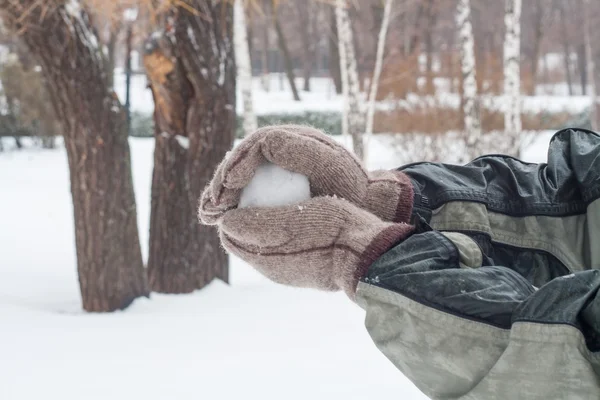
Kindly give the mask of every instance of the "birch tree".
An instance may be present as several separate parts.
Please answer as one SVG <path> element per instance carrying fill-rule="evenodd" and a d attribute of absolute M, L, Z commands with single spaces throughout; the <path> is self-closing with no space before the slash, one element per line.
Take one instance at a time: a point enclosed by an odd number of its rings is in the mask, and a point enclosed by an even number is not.
<path fill-rule="evenodd" d="M 477 101 L 477 88 L 474 49 L 474 43 L 473 32 L 471 22 L 471 8 L 469 0 L 459 0 L 456 12 L 456 21 L 459 31 L 459 37 L 461 68 L 463 77 L 462 87 L 463 91 L 463 97 L 462 101 L 463 105 L 464 122 L 466 137 L 467 149 L 472 150 L 476 147 L 481 135 L 481 130 L 478 112 Z"/>
<path fill-rule="evenodd" d="M 367 112 L 365 133 L 366 137 L 366 148 L 368 151 L 368 144 L 373 131 L 373 125 L 377 92 L 382 68 L 386 37 L 388 29 L 393 1 L 394 0 L 386 0 L 384 8 L 383 16 L 377 42 L 376 60 L 374 68 L 372 81 L 371 81 Z M 368 154 L 366 150 L 365 152 L 365 159 Z"/>
<path fill-rule="evenodd" d="M 338 44 L 340 59 L 340 65 L 344 103 L 342 121 L 342 131 L 345 135 L 349 134 L 352 138 L 354 152 L 360 159 L 364 159 L 364 146 L 363 142 L 364 122 L 364 116 L 360 96 L 360 89 L 357 68 L 357 63 L 354 48 L 352 31 L 348 14 L 346 0 L 336 0 L 335 6 L 337 29 L 338 27 Z"/>
<path fill-rule="evenodd" d="M 583 0 L 583 12 L 584 34 L 584 43 L 587 62 L 587 79 L 590 86 L 589 90 L 590 102 L 590 121 L 592 130 L 596 131 L 598 127 L 597 118 L 597 99 L 595 77 L 595 66 L 594 57 L 592 49 L 589 16 L 589 12 L 590 0 Z"/>
<path fill-rule="evenodd" d="M 521 0 L 505 0 L 505 32 L 503 64 L 504 70 L 504 95 L 506 102 L 506 106 L 504 116 L 506 138 L 511 138 L 511 142 L 516 146 L 518 141 L 517 138 L 522 129 L 521 118 L 520 74 L 520 38 Z M 514 147 L 511 152 L 517 152 Z"/>
<path fill-rule="evenodd" d="M 243 128 L 245 135 L 252 134 L 257 128 L 257 120 L 253 108 L 252 83 L 252 74 L 250 54 L 248 46 L 246 22 L 243 0 L 235 0 L 234 5 L 234 36 L 235 56 L 238 84 L 240 88 L 244 108 L 243 115 Z"/>

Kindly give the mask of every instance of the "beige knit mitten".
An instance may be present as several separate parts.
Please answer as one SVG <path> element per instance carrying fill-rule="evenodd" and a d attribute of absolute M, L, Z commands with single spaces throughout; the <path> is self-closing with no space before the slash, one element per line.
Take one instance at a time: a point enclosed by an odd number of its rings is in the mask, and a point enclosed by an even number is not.
<path fill-rule="evenodd" d="M 312 196 L 337 196 L 347 200 L 359 207 L 371 212 L 385 221 L 404 222 L 409 220 L 413 199 L 413 189 L 409 178 L 403 172 L 380 170 L 368 173 L 357 158 L 339 144 L 320 131 L 309 127 L 290 125 L 263 127 L 246 138 L 226 157 L 218 168 L 212 181 L 202 195 L 199 214 L 202 221 L 207 224 L 216 224 L 223 214 L 237 206 L 241 191 L 251 180 L 256 169 L 266 161 L 276 164 L 288 170 L 308 176 Z"/>
<path fill-rule="evenodd" d="M 405 223 L 389 223 L 345 200 L 331 197 L 317 197 L 295 205 L 268 208 L 252 207 L 227 211 L 219 222 L 221 242 L 227 250 L 243 259 L 272 281 L 287 285 L 333 291 L 343 290 L 353 300 L 358 281 L 374 261 L 397 243 L 409 235 L 413 228 Z"/>

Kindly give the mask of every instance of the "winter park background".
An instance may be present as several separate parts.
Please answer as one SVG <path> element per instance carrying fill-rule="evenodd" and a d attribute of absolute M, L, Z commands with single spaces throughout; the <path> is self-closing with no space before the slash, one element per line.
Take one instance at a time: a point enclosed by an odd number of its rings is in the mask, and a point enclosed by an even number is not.
<path fill-rule="evenodd" d="M 412 161 L 464 162 L 483 153 L 510 153 L 530 162 L 544 162 L 549 141 L 554 131 L 569 126 L 596 128 L 596 66 L 600 60 L 600 47 L 594 47 L 600 28 L 600 4 L 588 1 L 453 0 L 261 1 L 164 1 L 159 8 L 144 0 L 100 1 L 68 1 L 0 0 L 0 344 L 0 400 L 61 399 L 303 399 L 426 398 L 376 349 L 363 326 L 364 314 L 343 295 L 273 285 L 238 258 L 204 258 L 203 247 L 187 259 L 207 278 L 189 291 L 173 285 L 162 264 L 174 266 L 177 250 L 160 257 L 169 237 L 150 238 L 152 220 L 173 236 L 183 229 L 158 219 L 157 202 L 169 187 L 153 186 L 153 176 L 205 184 L 224 152 L 255 126 L 282 122 L 305 123 L 322 129 L 355 152 L 357 140 L 365 144 L 368 169 L 393 168 Z M 125 231 L 140 233 L 124 251 L 142 249 L 138 269 L 114 261 L 119 240 L 105 245 L 104 224 L 127 219 L 98 212 L 113 194 L 101 191 L 113 179 L 127 181 L 132 176 L 136 220 L 117 231 L 128 241 Z M 160 279 L 150 273 L 150 298 L 141 296 L 123 311 L 115 309 L 103 292 L 124 286 L 114 269 L 125 268 L 128 274 L 147 274 L 145 267 L 161 271 Z M 178 160 L 202 158 L 201 168 L 182 167 Z M 181 185 L 182 191 L 197 199 L 195 184 Z M 90 241 L 78 253 L 75 240 L 78 234 Z M 194 204 L 187 204 L 189 221 L 195 225 Z M 128 104 L 131 116 L 130 130 L 124 127 Z M 195 113 L 203 117 L 189 125 L 186 118 Z M 225 15 L 220 23 L 205 16 Z M 210 241 L 204 232 L 193 240 Z M 90 261 L 85 252 L 102 255 Z M 228 282 L 218 279 L 224 268 Z M 78 201 L 82 214 L 73 213 Z"/>

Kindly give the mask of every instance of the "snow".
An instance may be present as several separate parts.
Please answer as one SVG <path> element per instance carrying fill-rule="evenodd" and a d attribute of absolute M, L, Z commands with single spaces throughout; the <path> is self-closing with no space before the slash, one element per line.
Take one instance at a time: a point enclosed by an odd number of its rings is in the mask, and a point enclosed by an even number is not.
<path fill-rule="evenodd" d="M 249 183 L 242 191 L 239 204 L 239 208 L 252 207 L 272 207 L 288 205 L 298 203 L 310 199 L 310 185 L 307 177 L 298 173 L 287 170 L 277 165 L 270 163 L 266 163 L 257 168 L 253 177 Z"/>
<path fill-rule="evenodd" d="M 131 22 L 136 20 L 138 16 L 138 11 L 137 7 L 130 7 L 132 8 L 128 8 L 123 11 L 123 17 L 126 21 Z"/>
<path fill-rule="evenodd" d="M 84 314 L 80 309 L 67 157 L 63 145 L 51 151 L 34 148 L 24 139 L 25 149 L 17 152 L 10 137 L 2 140 L 7 151 L 0 153 L 0 319 L 0 399 L 15 400 L 53 399 L 68 400 L 128 400 L 142 398 L 149 400 L 195 398 L 276 400 L 395 398 L 418 400 L 426 399 L 374 346 L 364 327 L 364 312 L 341 293 L 334 294 L 279 286 L 268 281 L 238 258 L 231 257 L 231 286 L 215 281 L 207 288 L 194 294 L 173 296 L 152 293 L 151 299 L 139 299 L 126 311 L 103 315 Z M 278 76 L 271 76 L 271 92 L 261 91 L 259 79 L 253 80 L 256 112 L 298 112 L 306 110 L 341 110 L 342 104 L 329 79 L 315 78 L 311 84 L 315 91 L 301 93 L 302 102 L 294 102 L 287 88 L 278 91 Z M 149 229 L 150 197 L 154 140 L 132 138 L 130 142 L 142 252 L 147 258 Z M 427 158 L 423 148 L 408 148 L 398 135 L 376 134 L 369 143 L 369 169 L 394 168 L 404 163 L 405 153 L 413 157 Z M 152 112 L 152 98 L 142 75 L 133 77 L 133 110 Z M 538 133 L 535 142 L 523 151 L 525 161 L 544 162 L 552 131 Z M 124 94 L 124 74 L 117 73 L 117 90 Z M 345 147 L 352 145 L 348 137 L 336 137 Z M 546 96 L 550 106 L 556 108 L 557 98 Z"/>
<path fill-rule="evenodd" d="M 189 149 L 190 141 L 189 143 L 189 138 L 181 135 L 176 135 L 175 138 L 180 146 L 184 149 Z"/>
<path fill-rule="evenodd" d="M 0 239 L 0 400 L 32 400 L 42 398 L 66 400 L 123 400 L 140 399 L 153 400 L 194 398 L 279 400 L 393 398 L 421 400 L 426 399 L 374 346 L 364 327 L 364 312 L 340 293 L 334 294 L 284 287 L 271 283 L 237 258 L 232 258 L 231 286 L 216 281 L 206 289 L 190 295 L 175 296 L 152 294 L 151 300 L 139 299 L 127 311 L 104 315 L 89 315 L 80 311 L 73 229 L 73 222 L 66 153 L 60 145 L 58 150 L 46 151 L 31 148 L 0 153 L 0 179 L 2 183 Z M 147 256 L 153 147 L 153 139 L 131 139 L 132 159 L 142 250 Z M 393 153 L 383 157 L 391 164 Z M 13 145 L 7 138 L 4 142 L 7 149 Z"/>
<path fill-rule="evenodd" d="M 81 10 L 81 6 L 78 0 L 70 0 L 65 4 L 65 8 L 68 13 L 72 16 L 76 18 L 80 17 Z"/>

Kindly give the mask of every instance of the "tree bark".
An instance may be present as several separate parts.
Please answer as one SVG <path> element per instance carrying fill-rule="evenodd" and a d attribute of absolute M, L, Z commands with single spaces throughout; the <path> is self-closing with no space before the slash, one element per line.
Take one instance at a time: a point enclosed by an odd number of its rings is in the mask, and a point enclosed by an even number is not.
<path fill-rule="evenodd" d="M 344 134 L 349 134 L 352 138 L 354 152 L 359 159 L 364 160 L 364 146 L 363 141 L 364 127 L 364 114 L 361 105 L 358 77 L 357 66 L 352 37 L 352 32 L 349 18 L 347 10 L 347 5 L 345 0 L 336 0 L 336 18 L 337 20 L 340 57 L 340 65 L 344 98 L 344 109 L 342 121 L 342 130 Z"/>
<path fill-rule="evenodd" d="M 519 149 L 514 149 L 518 142 L 517 138 L 521 132 L 522 127 L 521 118 L 520 74 L 520 38 L 521 0 L 505 0 L 505 31 L 503 65 L 504 63 L 504 93 L 507 103 L 505 114 L 505 132 L 507 136 L 514 143 L 511 149 L 513 153 Z"/>
<path fill-rule="evenodd" d="M 300 101 L 300 99 L 297 88 L 295 82 L 295 76 L 291 56 L 289 52 L 284 34 L 277 14 L 277 10 L 273 10 L 273 18 L 276 32 L 278 40 L 278 45 L 281 53 L 283 57 L 285 72 L 292 91 L 293 97 L 295 101 Z"/>
<path fill-rule="evenodd" d="M 174 7 L 163 17 L 164 33 L 151 35 L 145 46 L 144 63 L 155 102 L 155 165 L 153 175 L 148 269 L 150 286 L 154 291 L 166 293 L 187 293 L 204 287 L 215 278 L 228 281 L 228 266 L 227 257 L 220 247 L 217 232 L 212 228 L 198 224 L 196 218 L 197 202 L 203 188 L 210 180 L 216 167 L 233 144 L 235 124 L 235 74 L 233 31 L 233 6 L 227 2 L 213 2 L 209 0 L 194 0 L 191 6 L 199 13 L 193 13 L 186 7 Z"/>
<path fill-rule="evenodd" d="M 138 235 L 137 218 L 125 117 L 123 109 L 109 88 L 103 57 L 87 14 L 76 0 L 66 3 L 54 0 L 41 3 L 34 0 L 0 0 L 0 10 L 5 24 L 14 32 L 22 32 L 21 37 L 31 52 L 36 55 L 45 75 L 54 108 L 62 125 L 69 164 L 74 212 L 77 263 L 83 308 L 88 311 L 110 311 L 126 308 L 136 297 L 148 295 Z"/>
<path fill-rule="evenodd" d="M 131 57 L 133 37 L 133 27 L 131 22 L 129 22 L 127 28 L 126 32 L 125 61 L 125 75 L 126 79 L 125 86 L 126 86 L 125 103 L 126 118 L 127 134 L 129 135 L 131 132 L 131 88 L 132 68 Z M 107 71 L 107 74 L 110 74 L 110 71 Z"/>
<path fill-rule="evenodd" d="M 339 39 L 335 8 L 331 8 L 329 40 L 329 68 L 331 77 L 334 83 L 335 89 L 337 94 L 342 94 L 342 82 L 340 66 Z"/>
<path fill-rule="evenodd" d="M 459 31 L 459 36 L 462 78 L 462 84 L 464 123 L 466 135 L 466 141 L 469 151 L 474 151 L 480 139 L 481 134 L 481 130 L 477 104 L 477 92 L 476 71 L 474 51 L 474 41 L 472 27 L 470 17 L 471 13 L 470 0 L 459 0 L 457 8 L 456 21 Z"/>
<path fill-rule="evenodd" d="M 237 70 L 237 77 L 239 80 L 244 109 L 243 114 L 243 126 L 244 134 L 248 135 L 257 130 L 257 119 L 253 109 L 252 80 L 252 72 L 250 55 L 246 33 L 246 22 L 244 6 L 242 0 L 234 0 L 234 36 L 235 54 Z"/>

